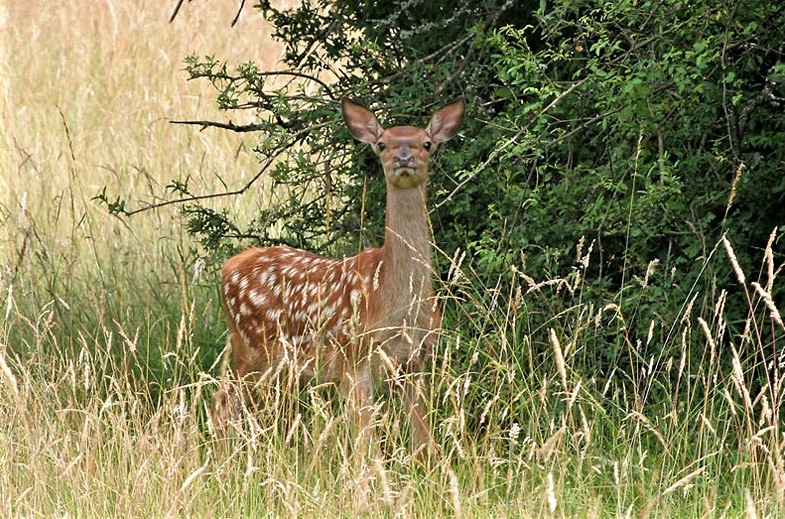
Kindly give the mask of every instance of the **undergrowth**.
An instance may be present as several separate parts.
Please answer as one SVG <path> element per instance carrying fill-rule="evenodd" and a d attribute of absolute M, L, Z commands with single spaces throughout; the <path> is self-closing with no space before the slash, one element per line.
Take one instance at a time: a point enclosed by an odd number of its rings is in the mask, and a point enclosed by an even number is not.
<path fill-rule="evenodd" d="M 161 289 L 143 278 L 116 279 L 144 301 L 133 314 L 98 306 L 73 311 L 71 301 L 90 301 L 83 288 L 95 274 L 83 271 L 69 284 L 20 287 L 32 276 L 22 268 L 4 282 L 5 317 L 2 332 L 1 458 L 6 470 L 0 478 L 4 511 L 11 515 L 197 515 L 342 516 L 360 513 L 400 516 L 466 515 L 569 516 L 780 515 L 785 495 L 780 402 L 782 397 L 781 362 L 775 342 L 761 339 L 782 334 L 781 316 L 767 294 L 778 280 L 770 248 L 765 251 L 761 270 L 771 276 L 750 284 L 750 304 L 747 316 L 726 315 L 724 288 L 706 313 L 697 314 L 687 301 L 682 319 L 665 336 L 680 354 L 665 359 L 645 356 L 647 342 L 659 339 L 656 333 L 626 341 L 627 368 L 600 373 L 592 369 L 590 348 L 609 337 L 625 337 L 625 318 L 613 304 L 601 307 L 580 298 L 580 278 L 536 280 L 513 268 L 504 290 L 479 285 L 470 268 L 456 264 L 445 287 L 445 331 L 427 372 L 432 423 L 440 449 L 429 466 L 413 463 L 407 441 L 407 419 L 395 392 L 380 392 L 375 426 L 383 445 L 376 455 L 356 462 L 354 433 L 335 388 L 323 385 L 267 388 L 254 411 L 245 414 L 240 439 L 221 455 L 206 417 L 207 402 L 219 383 L 218 355 L 201 350 L 199 343 L 221 344 L 224 338 L 213 273 L 184 276 L 171 272 L 170 298 L 161 298 Z M 569 282 L 573 299 L 540 330 L 528 327 L 527 314 L 549 290 Z M 711 260 L 731 262 L 738 281 L 749 282 L 733 258 L 732 245 L 725 240 Z M 746 322 L 740 333 L 729 323 Z"/>

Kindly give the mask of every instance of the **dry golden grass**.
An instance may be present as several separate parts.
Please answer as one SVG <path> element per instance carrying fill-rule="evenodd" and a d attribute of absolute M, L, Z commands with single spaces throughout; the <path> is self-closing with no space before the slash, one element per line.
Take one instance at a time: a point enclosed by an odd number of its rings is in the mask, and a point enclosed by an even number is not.
<path fill-rule="evenodd" d="M 160 496 L 178 496 L 187 475 L 202 466 L 194 427 L 198 398 L 188 413 L 169 398 L 180 398 L 176 388 L 150 417 L 151 402 L 126 367 L 113 364 L 118 332 L 131 364 L 143 365 L 152 361 L 137 350 L 134 341 L 144 327 L 148 350 L 177 355 L 194 333 L 197 304 L 184 287 L 190 242 L 182 230 L 182 219 L 176 206 L 140 214 L 129 221 L 111 217 L 92 198 L 103 186 L 135 207 L 167 197 L 166 184 L 172 179 L 189 179 L 193 191 L 221 191 L 222 182 L 241 184 L 258 167 L 250 149 L 255 138 L 170 124 L 171 119 L 224 118 L 214 106 L 215 93 L 204 83 L 187 81 L 183 60 L 189 54 L 214 54 L 237 62 L 253 60 L 273 69 L 280 54 L 263 21 L 248 7 L 236 27 L 229 27 L 239 2 L 197 2 L 187 4 L 173 24 L 167 22 L 176 2 L 94 0 L 20 2 L 0 0 L 0 244 L 0 290 L 3 302 L 0 318 L 0 390 L 8 405 L 1 414 L 5 425 L 0 453 L 5 469 L 0 480 L 0 508 L 2 515 L 159 515 L 178 510 L 179 502 L 161 501 Z M 253 211 L 259 201 L 252 194 L 213 202 L 236 211 Z M 180 328 L 169 329 L 162 311 L 185 312 Z M 166 304 L 169 293 L 182 294 L 181 302 Z M 199 311 L 216 314 L 209 301 Z M 178 409 L 177 426 L 171 420 L 172 409 Z M 171 434 L 183 441 L 175 447 Z M 73 358 L 65 353 L 82 350 Z"/>
<path fill-rule="evenodd" d="M 195 52 L 274 68 L 278 52 L 251 8 L 235 29 L 228 27 L 238 5 L 217 0 L 187 3 L 173 25 L 167 22 L 176 1 L 0 1 L 0 244 L 0 301 L 0 514 L 7 516 L 353 516 L 358 512 L 386 517 L 675 517 L 778 517 L 785 507 L 785 442 L 779 421 L 785 385 L 776 339 L 782 332 L 781 310 L 772 295 L 779 270 L 768 247 L 761 271 L 768 275 L 747 287 L 749 315 L 728 315 L 723 288 L 700 310 L 688 300 L 680 323 L 652 322 L 649 337 L 634 341 L 619 305 L 582 301 L 580 276 L 537 280 L 518 270 L 509 274 L 510 294 L 472 285 L 473 273 L 456 256 L 446 292 L 471 303 L 470 330 L 447 330 L 432 364 L 434 430 L 443 450 L 434 468 L 414 467 L 398 439 L 406 425 L 395 405 L 382 405 L 378 418 L 387 457 L 353 465 L 351 435 L 328 389 L 311 387 L 292 398 L 277 392 L 260 403 L 261 412 L 247 416 L 241 444 L 219 461 L 205 423 L 205 404 L 216 383 L 217 368 L 198 364 L 206 349 L 219 349 L 224 338 L 214 278 L 194 271 L 193 243 L 175 206 L 139 214 L 128 221 L 111 217 L 92 198 L 103 185 L 136 206 L 164 197 L 168 180 L 189 178 L 193 191 L 210 192 L 240 184 L 258 168 L 250 150 L 258 137 L 173 125 L 169 119 L 220 119 L 209 86 L 185 81 L 183 58 Z M 600 381 L 580 373 L 580 357 L 604 338 L 627 347 L 631 373 L 615 370 Z M 546 341 L 535 358 L 525 315 L 528 306 L 547 312 L 541 293 L 558 287 L 573 306 L 550 319 Z M 261 186 L 246 196 L 212 200 L 213 205 L 252 215 L 259 207 Z M 707 261 L 730 261 L 741 284 L 746 278 L 726 240 Z M 746 362 L 772 362 L 774 377 L 762 386 Z M 657 340 L 668 342 L 660 351 L 679 351 L 679 356 L 658 359 L 643 354 Z M 729 324 L 752 319 L 758 319 L 739 336 L 728 336 Z M 585 268 L 591 257 L 577 254 Z"/>
<path fill-rule="evenodd" d="M 214 92 L 203 82 L 187 82 L 182 59 L 189 54 L 213 54 L 237 61 L 255 60 L 273 69 L 280 54 L 261 21 L 251 8 L 233 29 L 229 26 L 238 6 L 231 2 L 196 2 L 185 6 L 173 24 L 167 23 L 175 2 L 136 1 L 132 2 L 79 0 L 66 2 L 5 2 L 0 9 L 0 70 L 10 72 L 2 75 L 2 132 L 0 204 L 5 213 L 16 213 L 24 200 L 29 218 L 42 231 L 69 238 L 76 232 L 84 240 L 112 238 L 115 247 L 129 238 L 123 223 L 106 217 L 105 210 L 90 199 L 105 185 L 109 194 L 121 195 L 134 207 L 165 197 L 168 180 L 190 178 L 194 191 L 221 190 L 220 177 L 237 184 L 257 168 L 250 149 L 254 138 L 169 124 L 169 119 L 224 118 L 214 107 Z M 136 217 L 132 225 L 134 234 L 143 234 L 149 229 L 168 238 L 180 233 L 176 207 Z M 254 205 L 253 192 L 246 198 L 215 202 Z M 73 222 L 80 222 L 79 230 L 72 229 Z M 10 236 L 12 242 L 19 244 L 18 236 Z M 139 239 L 132 246 L 142 248 Z"/>

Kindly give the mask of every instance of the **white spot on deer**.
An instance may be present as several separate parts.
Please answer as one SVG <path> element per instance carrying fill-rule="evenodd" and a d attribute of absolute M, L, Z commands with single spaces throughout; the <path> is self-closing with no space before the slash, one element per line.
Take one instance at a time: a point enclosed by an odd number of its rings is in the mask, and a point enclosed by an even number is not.
<path fill-rule="evenodd" d="M 349 322 L 344 322 L 339 328 L 339 333 L 342 335 L 346 336 L 350 336 L 351 334 L 351 323 Z"/>
<path fill-rule="evenodd" d="M 292 291 L 292 295 L 294 299 L 294 297 L 301 298 L 303 293 L 304 293 L 305 285 L 299 282 L 294 284 Z"/>
<path fill-rule="evenodd" d="M 262 291 L 258 290 L 253 290 L 250 294 L 250 302 L 258 307 L 262 307 L 266 305 L 268 300 L 267 296 Z"/>
<path fill-rule="evenodd" d="M 331 327 L 329 333 L 333 338 L 335 338 L 339 337 L 342 333 L 342 325 L 339 321 Z"/>
<path fill-rule="evenodd" d="M 248 299 L 246 291 L 240 291 L 237 295 L 238 303 L 242 303 L 244 301 Z"/>
<path fill-rule="evenodd" d="M 232 274 L 231 279 L 231 284 L 236 285 L 238 284 L 240 277 L 240 275 L 238 271 L 236 271 Z"/>
<path fill-rule="evenodd" d="M 241 292 L 246 290 L 249 284 L 249 278 L 248 276 L 244 276 L 240 282 L 239 287 L 239 288 Z"/>
<path fill-rule="evenodd" d="M 334 316 L 336 312 L 336 305 L 334 302 L 333 304 L 325 308 L 322 315 L 325 320 L 328 320 Z"/>
<path fill-rule="evenodd" d="M 359 304 L 362 294 L 359 290 L 355 289 L 353 289 L 350 293 L 349 298 L 350 302 L 353 307 L 355 307 Z"/>
<path fill-rule="evenodd" d="M 248 315 L 252 314 L 251 313 L 248 307 L 243 303 L 241 303 L 239 309 L 239 314 L 244 316 Z"/>
<path fill-rule="evenodd" d="M 307 307 L 306 312 L 309 316 L 314 316 L 319 306 L 318 302 L 314 301 Z"/>
<path fill-rule="evenodd" d="M 267 310 L 266 315 L 267 319 L 271 322 L 274 323 L 278 322 L 279 319 L 283 311 L 279 308 L 271 308 Z"/>

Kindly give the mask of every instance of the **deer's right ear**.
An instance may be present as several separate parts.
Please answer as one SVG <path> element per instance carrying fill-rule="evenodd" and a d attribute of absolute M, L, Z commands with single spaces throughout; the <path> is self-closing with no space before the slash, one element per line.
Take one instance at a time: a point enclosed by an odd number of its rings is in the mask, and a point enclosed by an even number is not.
<path fill-rule="evenodd" d="M 343 98 L 341 102 L 342 106 L 342 111 L 345 122 L 350 132 L 356 139 L 369 144 L 375 143 L 381 136 L 384 130 L 372 112 L 360 104 L 347 98 Z"/>

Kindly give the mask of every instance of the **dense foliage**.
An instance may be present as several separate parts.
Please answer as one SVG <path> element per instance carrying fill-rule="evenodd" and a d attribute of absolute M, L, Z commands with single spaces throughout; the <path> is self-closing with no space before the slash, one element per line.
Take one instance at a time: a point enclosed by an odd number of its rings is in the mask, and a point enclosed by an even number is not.
<path fill-rule="evenodd" d="M 523 290 L 540 280 L 563 279 L 533 294 L 538 304 L 528 305 L 526 333 L 534 333 L 534 344 L 547 345 L 547 319 L 572 306 L 576 296 L 601 308 L 611 302 L 625 318 L 622 335 L 601 339 L 586 360 L 600 372 L 620 362 L 622 349 L 647 335 L 652 343 L 652 321 L 657 320 L 653 354 L 661 358 L 671 354 L 670 325 L 684 315 L 685 303 L 707 306 L 717 299 L 717 283 L 732 285 L 730 262 L 709 262 L 726 232 L 735 247 L 739 261 L 750 273 L 757 270 L 763 248 L 775 227 L 783 231 L 785 191 L 785 10 L 775 2 L 744 0 L 729 2 L 702 1 L 544 2 L 502 0 L 377 2 L 365 0 L 319 1 L 283 10 L 264 0 L 257 6 L 275 27 L 275 37 L 286 45 L 280 71 L 260 71 L 252 62 L 234 67 L 213 58 L 190 58 L 188 68 L 192 78 L 206 78 L 217 87 L 220 106 L 230 111 L 254 112 L 253 125 L 220 124 L 236 131 L 258 131 L 262 170 L 275 184 L 264 209 L 253 222 L 234 222 L 230 215 L 191 205 L 191 228 L 211 250 L 230 250 L 242 236 L 264 244 L 283 242 L 338 255 L 380 242 L 384 184 L 378 163 L 369 149 L 353 141 L 341 123 L 338 101 L 346 94 L 367 103 L 390 123 L 422 123 L 432 110 L 460 94 L 469 100 L 470 112 L 460 137 L 438 156 L 432 172 L 432 217 L 440 272 L 447 278 L 450 258 L 465 254 L 464 266 L 476 273 L 477 287 L 514 286 L 523 271 Z M 446 311 L 453 324 L 471 334 L 470 296 Z M 580 295 L 568 290 L 577 276 L 582 278 Z M 782 241 L 773 244 L 781 263 Z"/>

